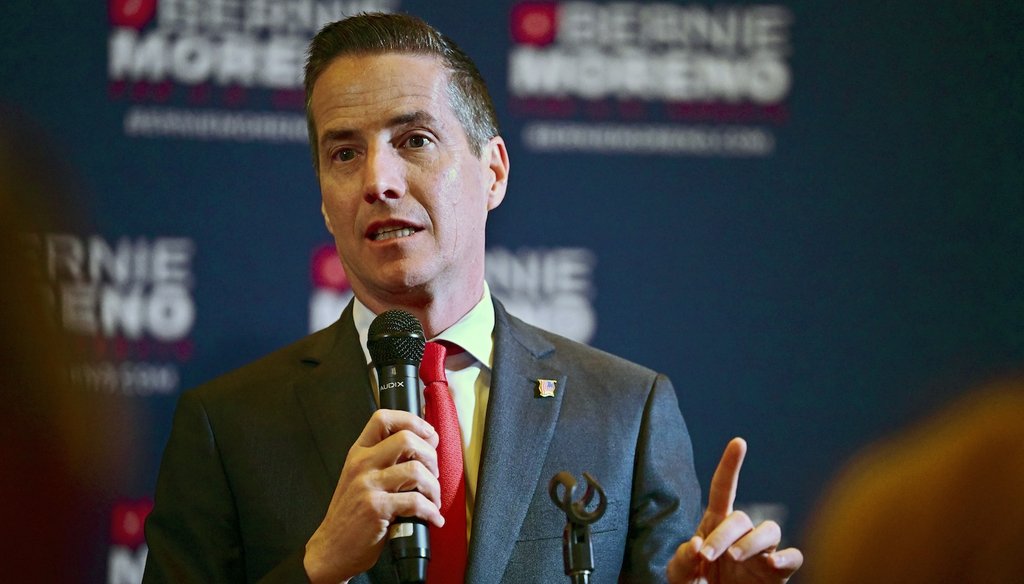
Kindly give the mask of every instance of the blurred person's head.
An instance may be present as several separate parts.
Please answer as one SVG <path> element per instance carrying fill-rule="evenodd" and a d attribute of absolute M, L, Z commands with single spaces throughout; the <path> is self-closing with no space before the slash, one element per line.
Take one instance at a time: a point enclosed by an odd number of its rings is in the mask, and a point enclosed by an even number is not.
<path fill-rule="evenodd" d="M 864 450 L 834 481 L 833 486 L 820 505 L 808 533 L 808 562 L 801 582 L 828 584 L 876 584 L 1007 583 L 1024 581 L 1024 555 L 1019 550 L 1024 530 L 1024 378 L 991 385 L 960 400 L 937 415 L 895 437 Z"/>

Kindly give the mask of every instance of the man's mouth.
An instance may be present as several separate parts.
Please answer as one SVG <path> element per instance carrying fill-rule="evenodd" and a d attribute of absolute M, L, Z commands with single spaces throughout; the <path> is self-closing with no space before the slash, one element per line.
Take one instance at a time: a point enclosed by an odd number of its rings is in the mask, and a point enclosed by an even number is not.
<path fill-rule="evenodd" d="M 417 230 L 410 227 L 403 227 L 396 226 L 392 227 L 387 227 L 379 229 L 370 236 L 373 241 L 381 241 L 410 236 L 414 234 Z"/>

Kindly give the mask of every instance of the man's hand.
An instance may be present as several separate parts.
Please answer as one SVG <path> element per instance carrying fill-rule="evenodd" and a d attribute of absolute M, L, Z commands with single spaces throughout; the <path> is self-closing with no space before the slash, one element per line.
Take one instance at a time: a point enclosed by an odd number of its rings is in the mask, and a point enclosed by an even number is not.
<path fill-rule="evenodd" d="M 743 583 L 776 584 L 785 582 L 802 565 L 803 556 L 797 548 L 776 551 L 781 539 L 781 529 L 774 521 L 766 521 L 755 528 L 746 513 L 733 510 L 740 470 L 746 451 L 746 442 L 735 437 L 727 446 L 711 482 L 708 507 L 694 537 L 680 545 L 667 567 L 667 577 L 671 584 L 724 584 Z"/>
<path fill-rule="evenodd" d="M 422 419 L 406 412 L 382 409 L 375 412 L 348 454 L 325 518 L 307 543 L 304 559 L 304 567 L 311 583 L 328 582 L 335 584 L 346 581 L 374 565 L 386 541 L 389 524 L 397 517 L 418 517 L 440 527 L 445 522 L 439 510 L 440 498 L 436 452 L 438 436 L 432 427 Z"/>

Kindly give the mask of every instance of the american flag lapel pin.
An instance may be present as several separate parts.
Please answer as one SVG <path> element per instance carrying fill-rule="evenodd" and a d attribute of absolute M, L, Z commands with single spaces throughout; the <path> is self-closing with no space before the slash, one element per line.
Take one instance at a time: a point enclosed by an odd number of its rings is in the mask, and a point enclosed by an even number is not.
<path fill-rule="evenodd" d="M 544 379 L 537 379 L 537 397 L 546 398 L 551 398 L 555 396 L 556 380 Z"/>

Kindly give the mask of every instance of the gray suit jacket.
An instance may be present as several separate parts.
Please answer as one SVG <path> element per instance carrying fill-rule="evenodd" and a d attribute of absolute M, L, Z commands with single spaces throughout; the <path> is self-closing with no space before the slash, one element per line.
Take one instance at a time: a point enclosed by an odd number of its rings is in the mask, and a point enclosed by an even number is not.
<path fill-rule="evenodd" d="M 664 566 L 677 545 L 692 535 L 700 514 L 700 494 L 694 471 L 690 442 L 671 383 L 663 375 L 531 326 L 510 316 L 496 300 L 495 356 L 466 581 L 480 584 L 564 581 L 561 538 L 566 516 L 549 501 L 548 483 L 557 472 L 567 470 L 580 479 L 586 470 L 607 490 L 608 506 L 604 517 L 592 526 L 596 568 L 591 583 L 664 581 Z M 160 470 L 154 508 L 145 525 L 149 551 L 144 582 L 306 582 L 302 564 L 303 546 L 324 517 L 346 455 L 376 406 L 349 306 L 336 324 L 181 396 Z M 387 550 L 372 569 L 353 582 L 396 583 Z M 555 398 L 537 397 L 537 379 L 557 379 Z"/>

